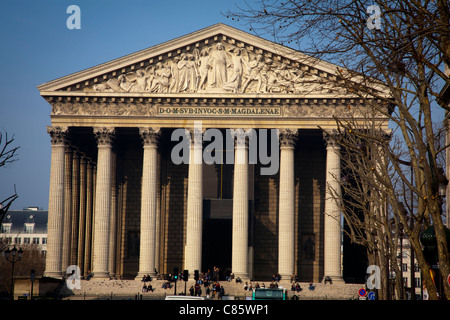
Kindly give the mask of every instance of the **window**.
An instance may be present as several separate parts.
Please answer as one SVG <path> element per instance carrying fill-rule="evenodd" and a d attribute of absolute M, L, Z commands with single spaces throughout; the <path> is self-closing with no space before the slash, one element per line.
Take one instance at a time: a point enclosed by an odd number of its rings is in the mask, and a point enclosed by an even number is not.
<path fill-rule="evenodd" d="M 420 287 L 421 285 L 421 280 L 420 282 L 421 279 L 417 277 L 415 278 L 414 279 L 415 287 Z"/>
<path fill-rule="evenodd" d="M 47 238 L 42 238 L 42 244 L 47 244 Z"/>
<path fill-rule="evenodd" d="M 25 233 L 33 233 L 34 229 L 34 223 L 26 223 L 25 226 Z"/>
<path fill-rule="evenodd" d="M 21 242 L 21 238 L 17 237 L 14 239 L 14 243 L 17 244 L 19 244 L 20 246 Z"/>
<path fill-rule="evenodd" d="M 30 244 L 30 238 L 29 237 L 25 237 L 24 240 L 24 244 Z"/>
<path fill-rule="evenodd" d="M 37 244 L 35 245 L 39 244 L 39 238 L 35 237 L 33 239 L 33 244 Z"/>
<path fill-rule="evenodd" d="M 11 223 L 3 223 L 1 227 L 1 233 L 10 233 L 11 231 Z"/>
<path fill-rule="evenodd" d="M 408 267 L 407 263 L 402 263 L 402 271 L 408 271 Z"/>

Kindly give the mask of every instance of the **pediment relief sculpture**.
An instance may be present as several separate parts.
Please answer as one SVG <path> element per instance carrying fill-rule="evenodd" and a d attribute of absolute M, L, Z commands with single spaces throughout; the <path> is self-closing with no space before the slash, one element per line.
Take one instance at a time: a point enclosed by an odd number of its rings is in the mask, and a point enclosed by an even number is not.
<path fill-rule="evenodd" d="M 251 50 L 224 42 L 217 42 L 203 47 L 183 52 L 134 71 L 123 73 L 117 76 L 83 89 L 84 91 L 99 92 L 126 92 L 149 93 L 273 93 L 283 93 L 306 94 L 313 92 L 328 93 L 345 93 L 342 89 L 335 86 L 333 82 L 301 69 L 298 63 L 292 63 L 285 59 L 277 59 L 263 54 L 261 50 Z"/>

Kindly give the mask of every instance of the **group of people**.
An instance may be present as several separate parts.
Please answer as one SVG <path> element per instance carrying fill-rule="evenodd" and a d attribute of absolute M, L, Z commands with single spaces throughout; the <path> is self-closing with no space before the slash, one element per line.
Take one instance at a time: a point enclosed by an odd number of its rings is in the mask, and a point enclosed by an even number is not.
<path fill-rule="evenodd" d="M 277 274 L 273 274 L 272 279 L 273 282 L 278 282 L 280 281 L 282 277 L 281 276 L 279 273 L 275 273 Z"/>
<path fill-rule="evenodd" d="M 219 284 L 220 276 L 220 270 L 218 267 L 214 266 L 213 270 L 208 269 L 207 273 L 202 273 L 198 280 L 191 287 L 188 293 L 192 296 L 202 296 L 202 290 L 201 286 L 203 285 L 207 298 L 212 297 L 213 299 L 217 295 L 219 299 L 225 294 L 224 288 Z M 141 292 L 153 292 L 154 290 L 151 284 L 147 285 L 147 282 L 153 281 L 149 274 L 143 276 L 142 281 L 144 284 Z M 298 276 L 294 274 L 291 277 L 291 290 L 295 292 L 299 292 L 303 290 L 300 285 Z M 245 282 L 243 286 L 244 290 L 251 291 L 254 289 L 266 289 L 265 282 L 260 286 L 259 282 L 254 284 Z M 270 283 L 269 288 L 278 288 L 278 283 L 281 279 L 281 275 L 277 273 L 272 275 L 272 282 Z M 172 275 L 169 275 L 169 279 L 163 282 L 161 287 L 164 289 L 170 289 L 174 286 L 170 283 L 173 281 Z M 234 280 L 238 283 L 242 283 L 242 280 L 238 277 L 235 278 L 233 273 L 226 276 L 226 281 L 230 282 Z M 311 292 L 316 288 L 311 282 L 308 288 Z M 332 282 L 330 277 L 326 277 L 324 282 Z"/>
<path fill-rule="evenodd" d="M 151 284 L 147 285 L 147 282 L 150 282 L 152 280 L 150 275 L 146 274 L 148 275 L 144 275 L 141 281 L 145 283 L 144 284 L 142 290 L 143 293 L 148 292 L 153 292 L 154 290 Z"/>
<path fill-rule="evenodd" d="M 142 290 L 143 293 L 148 292 L 153 292 L 154 290 L 152 286 L 153 285 L 148 285 L 148 286 L 144 283 Z"/>
<path fill-rule="evenodd" d="M 153 292 L 155 289 L 151 286 L 153 285 L 149 284 L 147 286 L 147 282 L 151 282 L 152 280 L 151 276 L 147 274 L 143 276 L 141 281 L 144 283 L 142 288 L 142 292 L 144 293 L 149 292 Z M 164 283 L 160 286 L 164 289 L 168 289 L 172 288 L 173 285 L 171 283 L 170 278 L 169 280 L 162 282 Z"/>
<path fill-rule="evenodd" d="M 247 291 L 251 291 L 254 289 L 264 289 L 266 288 L 265 283 L 262 283 L 262 285 L 258 284 L 260 283 L 258 282 L 253 286 L 252 282 L 248 283 L 249 282 L 245 282 L 243 288 Z M 268 286 L 271 288 L 277 288 L 278 286 L 279 285 L 275 282 L 270 282 L 272 283 Z"/>
<path fill-rule="evenodd" d="M 150 282 L 152 280 L 150 275 L 146 274 L 148 275 L 144 275 L 141 281 L 145 283 L 146 282 Z"/>
<path fill-rule="evenodd" d="M 207 298 L 212 298 L 214 299 L 217 294 L 218 299 L 220 299 L 225 295 L 225 291 L 223 286 L 217 281 L 215 281 L 211 283 L 209 280 L 205 281 L 200 281 L 199 279 L 189 290 L 189 292 L 191 296 L 200 296 L 202 295 L 202 291 L 201 284 L 203 284 L 205 289 L 205 293 Z"/>

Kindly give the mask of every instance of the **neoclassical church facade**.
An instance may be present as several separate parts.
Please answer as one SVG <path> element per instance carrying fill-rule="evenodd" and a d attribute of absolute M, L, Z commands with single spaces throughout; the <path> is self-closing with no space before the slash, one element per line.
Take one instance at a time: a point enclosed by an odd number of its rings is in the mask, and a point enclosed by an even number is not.
<path fill-rule="evenodd" d="M 51 106 L 51 124 L 46 128 L 52 140 L 46 275 L 59 278 L 72 265 L 78 266 L 82 275 L 90 271 L 98 278 L 119 277 L 129 278 L 172 273 L 174 269 L 205 272 L 217 265 L 223 274 L 231 272 L 245 279 L 267 279 L 277 272 L 285 279 L 296 273 L 301 281 L 320 281 L 327 275 L 340 282 L 352 274 L 360 258 L 344 240 L 339 205 L 328 195 L 327 186 L 339 189 L 340 163 L 340 147 L 330 138 L 325 139 L 324 131 L 336 129 L 335 117 L 354 117 L 353 111 L 365 107 L 357 96 L 330 84 L 336 79 L 336 66 L 307 56 L 299 52 L 222 24 L 218 24 L 170 41 L 37 86 L 41 95 Z"/>

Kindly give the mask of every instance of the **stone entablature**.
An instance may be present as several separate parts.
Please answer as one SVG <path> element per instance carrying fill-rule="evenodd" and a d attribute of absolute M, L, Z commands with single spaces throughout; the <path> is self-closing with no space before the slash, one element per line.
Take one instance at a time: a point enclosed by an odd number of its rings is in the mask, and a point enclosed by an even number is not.
<path fill-rule="evenodd" d="M 332 98 L 296 99 L 288 98 L 280 99 L 260 98 L 256 99 L 242 98 L 164 98 L 110 98 L 106 99 L 98 98 L 78 98 L 67 97 L 60 99 L 47 99 L 52 105 L 52 116 L 96 116 L 127 117 L 131 116 L 142 117 L 163 117 L 172 116 L 195 117 L 219 117 L 236 116 L 256 118 L 269 116 L 273 118 L 316 118 L 327 119 L 335 117 L 346 118 L 362 118 L 366 117 L 363 99 L 342 99 Z M 376 117 L 370 116 L 383 121 L 384 116 L 380 114 Z"/>

